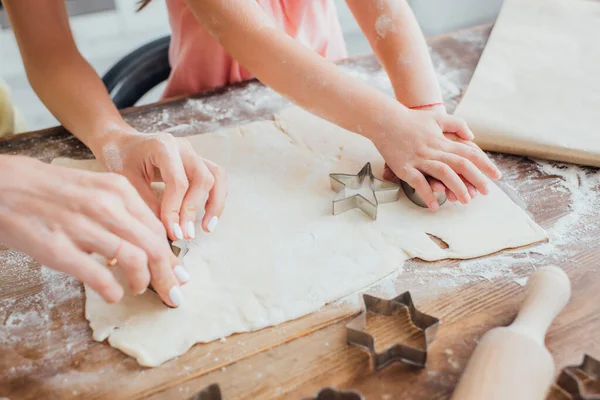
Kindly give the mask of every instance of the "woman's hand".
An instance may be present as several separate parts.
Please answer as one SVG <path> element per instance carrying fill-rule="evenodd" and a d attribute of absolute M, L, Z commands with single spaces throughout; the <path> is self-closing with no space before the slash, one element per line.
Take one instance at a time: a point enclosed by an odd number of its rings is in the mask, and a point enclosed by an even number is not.
<path fill-rule="evenodd" d="M 202 227 L 207 233 L 214 230 L 223 211 L 227 194 L 226 176 L 223 170 L 215 164 L 198 156 L 187 140 L 174 137 L 168 133 L 143 134 L 135 131 L 111 131 L 96 148 L 92 148 L 98 159 L 102 161 L 107 170 L 124 175 L 138 191 L 142 197 L 162 222 L 171 240 L 191 239 L 195 238 L 195 222 L 197 213 L 205 212 L 202 221 Z M 153 181 L 165 181 L 165 190 L 161 201 L 150 186 Z"/>
<path fill-rule="evenodd" d="M 172 306 L 179 306 L 183 300 L 179 286 L 189 280 L 189 275 L 172 252 L 168 243 L 164 227 L 127 179 L 117 174 L 82 171 L 48 165 L 30 158 L 15 156 L 0 156 L 0 242 L 31 255 L 47 267 L 68 273 L 88 285 L 110 303 L 118 302 L 123 294 L 123 289 L 106 266 L 97 262 L 90 254 L 97 253 L 109 259 L 116 259 L 128 282 L 133 294 L 143 293 L 151 282 L 164 302 Z"/>
<path fill-rule="evenodd" d="M 500 179 L 501 173 L 481 149 L 472 142 L 473 135 L 466 124 L 462 119 L 441 112 L 409 110 L 402 120 L 391 122 L 397 127 L 392 129 L 392 133 L 380 133 L 372 139 L 386 161 L 387 167 L 384 179 L 392 180 L 394 175 L 405 181 L 415 189 L 431 210 L 436 211 L 439 206 L 432 191 L 442 191 L 448 189 L 451 201 L 453 196 L 463 204 L 467 204 L 475 194 L 475 190 L 485 195 L 489 192 L 484 174 L 493 179 Z M 433 178 L 428 180 L 427 176 Z"/>

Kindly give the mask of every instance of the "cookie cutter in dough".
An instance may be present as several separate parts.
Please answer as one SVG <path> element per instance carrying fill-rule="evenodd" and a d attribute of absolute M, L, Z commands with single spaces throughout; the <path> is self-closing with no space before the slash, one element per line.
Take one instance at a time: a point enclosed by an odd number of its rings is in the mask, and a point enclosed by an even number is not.
<path fill-rule="evenodd" d="M 365 400 L 361 394 L 354 390 L 338 390 L 334 388 L 329 387 L 321 389 L 314 397 L 306 400 Z"/>
<path fill-rule="evenodd" d="M 173 242 L 169 239 L 168 241 L 172 251 L 180 260 L 188 253 L 189 249 L 185 243 L 177 244 L 179 245 L 174 245 Z M 158 294 L 151 284 L 149 284 L 148 287 L 149 290 L 158 295 Z M 169 308 L 174 308 L 165 303 L 163 301 L 163 304 Z"/>
<path fill-rule="evenodd" d="M 556 382 L 560 388 L 570 395 L 571 400 L 600 400 L 600 361 L 586 354 L 583 359 L 580 365 L 568 366 L 563 369 Z M 594 394 L 586 389 L 585 381 L 593 381 L 596 389 Z"/>
<path fill-rule="evenodd" d="M 370 353 L 374 370 L 379 371 L 394 362 L 401 362 L 415 367 L 425 368 L 427 357 L 428 346 L 435 339 L 440 321 L 439 319 L 421 312 L 416 308 L 408 291 L 390 300 L 382 299 L 367 294 L 363 295 L 365 308 L 360 315 L 346 325 L 347 343 L 358 347 Z M 425 348 L 421 349 L 398 343 L 380 353 L 376 352 L 374 336 L 366 332 L 367 313 L 371 312 L 387 316 L 395 316 L 404 314 L 406 308 L 408 310 L 411 322 L 425 334 Z"/>
<path fill-rule="evenodd" d="M 333 216 L 353 209 L 358 208 L 375 220 L 377 216 L 378 205 L 397 201 L 400 196 L 400 189 L 402 189 L 407 197 L 415 204 L 421 207 L 428 208 L 425 203 L 412 187 L 403 181 L 399 184 L 394 183 L 379 179 L 374 176 L 372 172 L 372 168 L 370 163 L 366 163 L 364 167 L 355 175 L 351 174 L 335 173 L 330 174 L 330 183 L 331 187 L 336 193 L 333 202 Z M 364 186 L 366 180 L 372 197 L 368 198 L 359 193 L 347 196 L 345 189 L 358 190 Z M 436 198 L 441 206 L 446 201 L 446 197 L 445 193 L 436 193 Z"/>
<path fill-rule="evenodd" d="M 401 180 L 400 182 L 403 191 L 407 197 L 412 202 L 416 205 L 423 208 L 427 208 L 428 206 L 416 192 L 414 188 L 404 181 Z M 434 192 L 434 195 L 440 207 L 446 202 L 447 198 L 445 192 Z"/>

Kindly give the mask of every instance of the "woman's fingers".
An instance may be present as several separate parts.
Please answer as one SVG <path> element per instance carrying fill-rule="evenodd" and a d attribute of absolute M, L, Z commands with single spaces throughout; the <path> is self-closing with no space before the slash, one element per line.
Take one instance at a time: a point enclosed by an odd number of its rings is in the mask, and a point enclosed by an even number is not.
<path fill-rule="evenodd" d="M 184 235 L 183 230 L 180 224 L 180 214 L 183 200 L 189 188 L 189 181 L 184 166 L 177 141 L 174 137 L 168 134 L 160 135 L 159 143 L 162 144 L 155 153 L 153 158 L 165 184 L 165 188 L 161 205 L 161 219 L 167 230 L 169 237 L 173 240 L 180 240 L 184 239 Z"/>
<path fill-rule="evenodd" d="M 83 217 L 74 217 L 69 225 L 70 236 L 75 238 L 75 242 L 82 250 L 99 254 L 105 257 L 107 260 L 116 259 L 119 267 L 121 268 L 129 284 L 131 292 L 136 295 L 144 292 L 150 283 L 151 277 L 148 265 L 148 258 L 146 254 L 143 250 L 127 241 L 120 238 L 116 235 L 106 230 L 99 225 Z"/>
<path fill-rule="evenodd" d="M 189 239 L 194 239 L 196 234 L 195 227 L 195 222 L 198 209 L 202 209 L 209 196 L 216 182 L 216 179 L 208 167 L 205 161 L 198 156 L 187 142 L 182 142 L 181 149 L 182 155 L 182 159 L 189 181 L 189 188 L 183 200 L 180 217 L 181 226 L 184 227 L 184 236 Z M 205 224 L 204 229 L 208 231 Z"/>
<path fill-rule="evenodd" d="M 158 234 L 164 231 L 163 225 L 158 218 L 158 210 L 160 206 L 158 199 L 148 184 L 139 176 L 128 178 L 122 175 L 111 173 L 95 174 L 94 185 L 94 189 L 100 188 L 116 194 L 122 198 L 124 204 L 129 212 L 152 230 Z"/>
<path fill-rule="evenodd" d="M 204 160 L 205 163 L 214 178 L 214 184 L 209 194 L 205 209 L 206 211 L 202 223 L 203 228 L 207 231 L 212 232 L 216 227 L 216 225 L 224 210 L 228 193 L 227 186 L 227 178 L 224 170 L 210 161 Z"/>
<path fill-rule="evenodd" d="M 444 163 L 439 161 L 427 161 L 422 163 L 418 167 L 419 170 L 441 181 L 446 187 L 452 191 L 461 202 L 461 203 L 466 204 L 471 200 L 466 186 L 457 174 L 451 167 Z"/>

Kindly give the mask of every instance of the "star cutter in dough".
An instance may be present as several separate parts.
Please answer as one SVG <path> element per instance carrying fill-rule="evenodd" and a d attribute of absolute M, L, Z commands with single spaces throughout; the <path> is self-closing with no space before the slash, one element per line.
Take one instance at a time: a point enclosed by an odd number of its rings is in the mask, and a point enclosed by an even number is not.
<path fill-rule="evenodd" d="M 222 397 L 220 387 L 218 384 L 212 384 L 205 388 L 188 399 L 189 400 L 222 400 Z"/>
<path fill-rule="evenodd" d="M 334 388 L 329 387 L 321 389 L 314 397 L 306 400 L 365 400 L 361 394 L 354 390 L 338 390 Z"/>
<path fill-rule="evenodd" d="M 580 365 L 565 367 L 557 379 L 556 384 L 563 390 L 570 395 L 571 400 L 600 400 L 600 361 L 586 354 L 583 359 Z M 595 393 L 586 390 L 586 381 L 594 381 Z"/>
<path fill-rule="evenodd" d="M 370 353 L 374 370 L 379 371 L 394 362 L 400 362 L 425 369 L 429 344 L 435 339 L 440 322 L 438 318 L 428 315 L 417 310 L 408 291 L 390 300 L 382 299 L 367 294 L 363 295 L 365 308 L 359 316 L 346 325 L 347 343 L 365 350 Z M 373 312 L 381 315 L 390 316 L 402 315 L 407 308 L 411 322 L 425 334 L 425 348 L 421 349 L 398 343 L 386 349 L 380 353 L 376 352 L 374 336 L 366 332 L 366 321 L 368 312 Z"/>
<path fill-rule="evenodd" d="M 356 175 L 349 174 L 335 173 L 330 174 L 330 181 L 331 187 L 336 193 L 333 202 L 333 216 L 353 209 L 358 208 L 375 220 L 377 216 L 378 205 L 398 201 L 400 194 L 400 185 L 385 181 L 374 177 L 372 170 L 371 164 L 367 163 Z M 350 189 L 357 190 L 362 188 L 365 180 L 368 180 L 369 191 L 372 193 L 372 198 L 368 199 L 359 193 L 350 196 L 346 196 L 346 189 Z"/>

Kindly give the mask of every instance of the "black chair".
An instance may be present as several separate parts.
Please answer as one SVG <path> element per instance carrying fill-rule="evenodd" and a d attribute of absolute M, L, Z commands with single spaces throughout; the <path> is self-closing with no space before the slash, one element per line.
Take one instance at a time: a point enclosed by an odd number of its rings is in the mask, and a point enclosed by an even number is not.
<path fill-rule="evenodd" d="M 108 91 L 116 107 L 120 109 L 132 106 L 149 91 L 156 86 L 167 79 L 171 71 L 168 58 L 170 36 L 166 36 L 155 40 L 137 49 L 126 56 L 118 62 L 103 76 L 102 80 Z"/>

